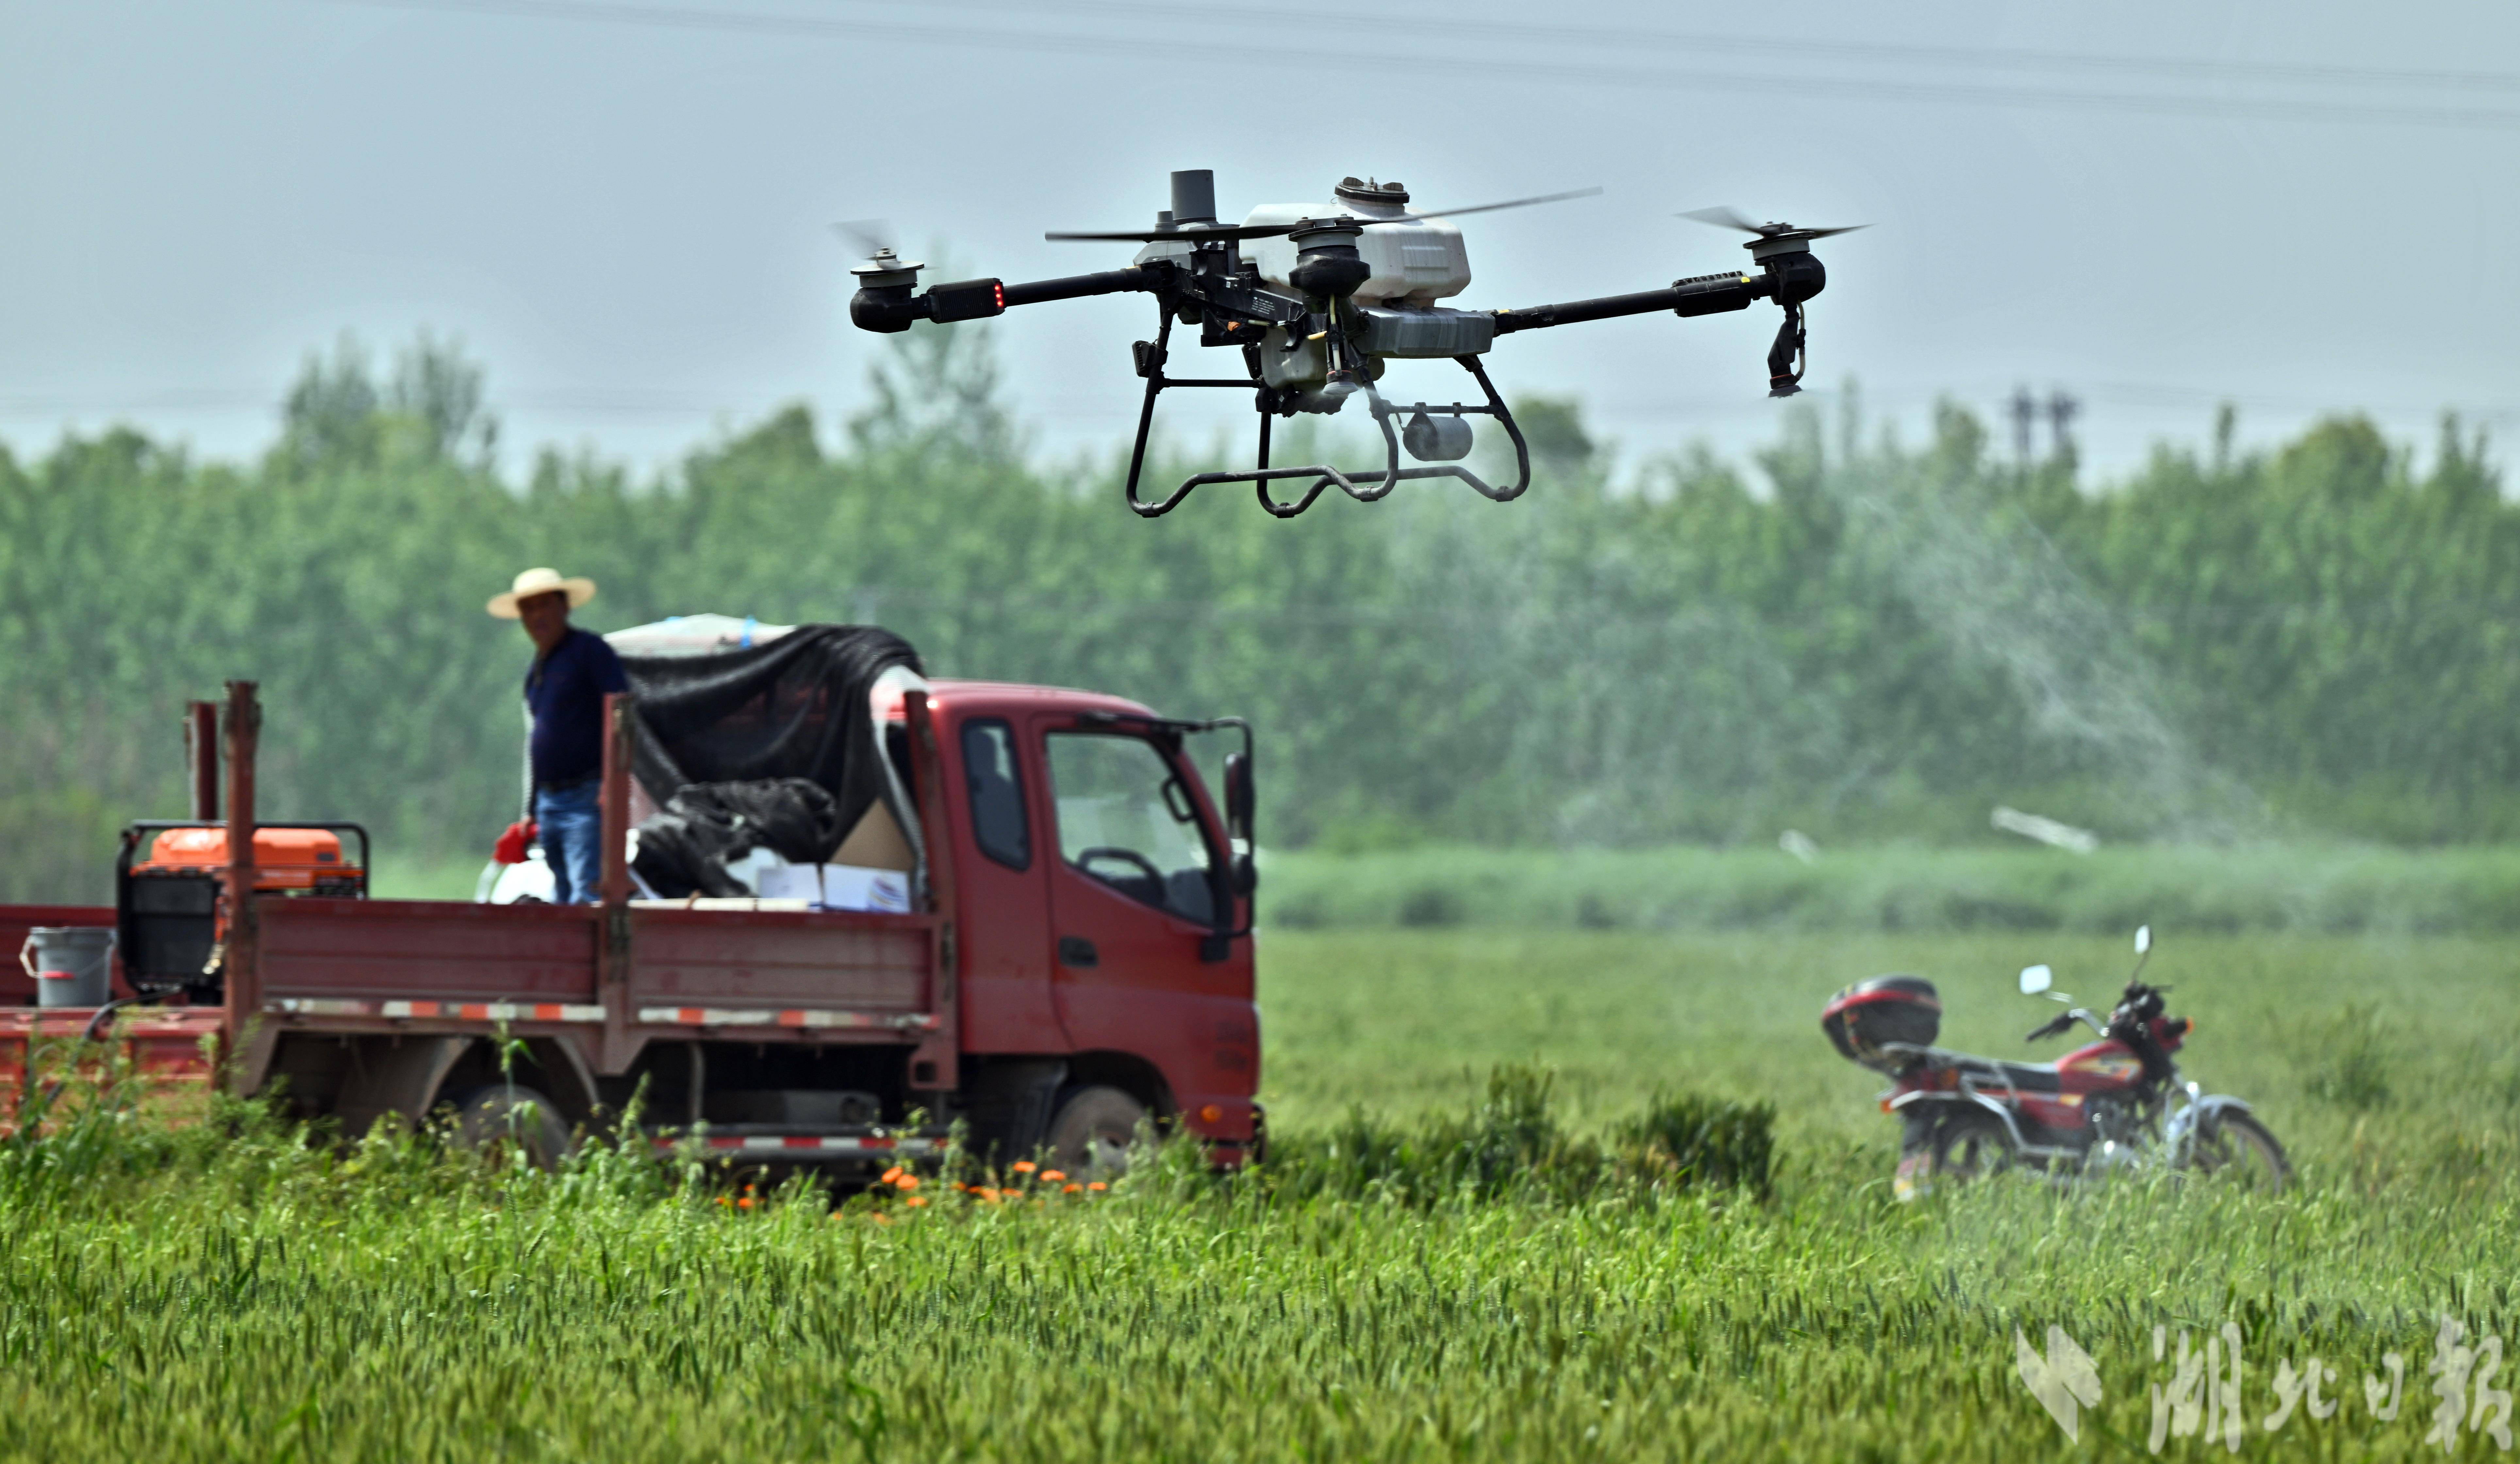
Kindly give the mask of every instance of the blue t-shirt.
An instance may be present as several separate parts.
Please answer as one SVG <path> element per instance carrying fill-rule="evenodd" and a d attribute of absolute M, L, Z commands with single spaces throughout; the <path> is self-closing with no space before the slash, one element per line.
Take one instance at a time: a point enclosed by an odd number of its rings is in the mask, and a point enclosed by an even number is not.
<path fill-rule="evenodd" d="M 529 750 L 533 774 L 538 787 L 567 786 L 601 775 L 603 748 L 602 710 L 604 694 L 629 690 L 617 654 L 601 637 L 573 626 L 547 656 L 539 658 L 524 679 L 524 697 L 533 718 Z"/>

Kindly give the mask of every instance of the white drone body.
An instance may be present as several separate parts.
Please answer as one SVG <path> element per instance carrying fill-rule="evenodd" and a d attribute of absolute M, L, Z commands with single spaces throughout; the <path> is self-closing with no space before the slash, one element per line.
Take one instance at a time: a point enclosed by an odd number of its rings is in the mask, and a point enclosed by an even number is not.
<path fill-rule="evenodd" d="M 1425 306 L 1464 292 L 1472 278 L 1461 229 L 1447 218 L 1413 218 L 1406 213 L 1410 196 L 1400 183 L 1379 184 L 1347 178 L 1336 189 L 1337 203 L 1266 204 L 1252 209 L 1243 222 L 1246 227 L 1292 224 L 1301 220 L 1351 217 L 1383 222 L 1362 234 L 1355 247 L 1373 273 L 1349 297 L 1361 305 Z M 1301 294 L 1289 279 L 1300 252 L 1292 237 L 1282 235 L 1242 242 L 1240 256 L 1257 267 L 1262 282 L 1289 294 Z M 1135 257 L 1138 264 L 1160 258 L 1187 259 L 1192 252 L 1189 244 L 1159 241 L 1147 245 Z"/>
<path fill-rule="evenodd" d="M 1462 229 L 1448 218 L 1410 215 L 1410 196 L 1403 185 L 1348 177 L 1335 187 L 1336 203 L 1268 204 L 1251 209 L 1244 227 L 1289 225 L 1302 221 L 1347 217 L 1375 224 L 1357 235 L 1355 249 L 1372 273 L 1348 297 L 1357 345 L 1369 361 L 1369 380 L 1380 379 L 1385 358 L 1440 359 L 1484 353 L 1494 342 L 1493 321 L 1487 314 L 1439 307 L 1434 302 L 1462 293 L 1472 278 Z M 1259 354 L 1263 382 L 1274 388 L 1297 389 L 1297 410 L 1335 413 L 1353 387 L 1329 386 L 1330 360 L 1321 342 L 1290 338 L 1282 327 L 1269 330 Z M 1243 240 L 1239 256 L 1256 269 L 1260 282 L 1283 293 L 1302 294 L 1291 278 L 1302 252 L 1296 234 Z M 1138 264 L 1157 258 L 1189 258 L 1190 246 L 1157 240 L 1139 252 Z"/>
<path fill-rule="evenodd" d="M 1446 218 L 1403 219 L 1409 196 L 1394 183 L 1380 199 L 1342 186 L 1336 205 L 1301 204 L 1265 205 L 1251 210 L 1245 225 L 1284 224 L 1350 213 L 1365 219 L 1394 220 L 1362 233 L 1356 248 L 1373 272 L 1350 297 L 1361 305 L 1427 306 L 1465 291 L 1472 279 L 1461 228 Z M 1246 242 L 1242 256 L 1257 265 L 1262 279 L 1280 290 L 1294 291 L 1288 277 L 1299 252 L 1291 237 L 1278 236 Z"/>

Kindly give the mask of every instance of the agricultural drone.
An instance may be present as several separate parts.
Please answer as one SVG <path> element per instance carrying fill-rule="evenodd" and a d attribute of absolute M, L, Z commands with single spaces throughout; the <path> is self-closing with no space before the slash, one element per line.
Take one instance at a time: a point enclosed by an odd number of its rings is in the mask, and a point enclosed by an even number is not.
<path fill-rule="evenodd" d="M 1785 317 L 1768 357 L 1770 396 L 1793 395 L 1805 370 L 1803 303 L 1824 289 L 1825 272 L 1809 244 L 1846 229 L 1753 223 L 1729 209 L 1698 210 L 1684 216 L 1747 232 L 1756 271 L 1684 277 L 1666 289 L 1518 309 L 1473 312 L 1436 304 L 1467 287 L 1471 275 L 1457 216 L 1588 196 L 1598 188 L 1447 210 L 1412 211 L 1404 185 L 1346 177 L 1336 186 L 1337 205 L 1266 205 L 1236 225 L 1217 220 L 1212 171 L 1199 168 L 1171 174 L 1171 203 L 1148 230 L 1046 234 L 1051 241 L 1136 242 L 1143 246 L 1129 268 L 1025 284 L 986 278 L 916 287 L 922 264 L 905 260 L 873 229 L 843 224 L 870 251 L 849 307 L 852 323 L 874 333 L 900 333 L 919 320 L 946 323 L 993 317 L 1013 306 L 1123 292 L 1152 293 L 1160 310 L 1155 339 L 1134 344 L 1136 372 L 1147 382 L 1125 492 L 1132 510 L 1144 518 L 1165 514 L 1203 484 L 1251 481 L 1263 508 L 1280 519 L 1298 515 L 1333 484 L 1360 501 L 1377 501 L 1402 480 L 1451 477 L 1496 502 L 1517 498 L 1529 485 L 1529 453 L 1520 432 L 1478 360 L 1501 335 L 1664 310 L 1687 317 L 1738 310 L 1763 297 L 1777 300 Z M 1260 424 L 1255 468 L 1193 475 L 1160 500 L 1141 499 L 1138 489 L 1157 397 L 1167 387 L 1251 389 Z M 1384 439 L 1387 461 L 1381 471 L 1347 473 L 1329 465 L 1270 466 L 1271 420 L 1299 413 L 1332 414 L 1362 391 Z M 1456 360 L 1480 386 L 1486 404 L 1392 404 L 1375 388 L 1389 359 Z M 1242 380 L 1167 377 L 1169 336 L 1175 323 L 1199 327 L 1199 345 L 1239 347 L 1246 371 Z M 1497 418 L 1513 443 L 1517 468 L 1511 484 L 1494 487 L 1461 463 L 1472 447 L 1471 415 Z M 1290 502 L 1272 496 L 1273 482 L 1312 479 Z M 1402 449 L 1428 466 L 1402 468 Z"/>

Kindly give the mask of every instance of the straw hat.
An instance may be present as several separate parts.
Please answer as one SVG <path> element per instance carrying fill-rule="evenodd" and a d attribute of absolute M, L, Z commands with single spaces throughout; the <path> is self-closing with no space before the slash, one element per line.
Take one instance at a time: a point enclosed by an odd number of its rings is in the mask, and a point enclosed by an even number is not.
<path fill-rule="evenodd" d="M 494 596 L 488 601 L 486 609 L 491 616 L 509 619 L 519 619 L 518 601 L 536 596 L 556 592 L 565 592 L 569 607 L 573 610 L 590 602 L 596 595 L 596 585 L 591 579 L 583 577 L 563 578 L 557 570 L 545 566 L 526 570 L 516 576 L 510 591 Z"/>

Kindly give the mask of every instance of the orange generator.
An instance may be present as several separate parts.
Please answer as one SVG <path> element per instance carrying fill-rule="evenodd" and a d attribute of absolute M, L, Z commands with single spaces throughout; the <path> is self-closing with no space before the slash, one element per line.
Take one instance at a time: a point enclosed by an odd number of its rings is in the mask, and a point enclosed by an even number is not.
<path fill-rule="evenodd" d="M 206 994 L 217 986 L 224 930 L 220 899 L 229 871 L 228 832 L 224 824 L 147 822 L 126 827 L 116 868 L 116 924 L 125 979 L 137 989 L 165 991 L 184 986 Z M 327 898 L 364 898 L 368 893 L 368 835 L 358 824 L 258 825 L 253 836 L 253 888 L 258 894 Z M 345 860 L 340 834 L 356 833 L 359 857 Z"/>

